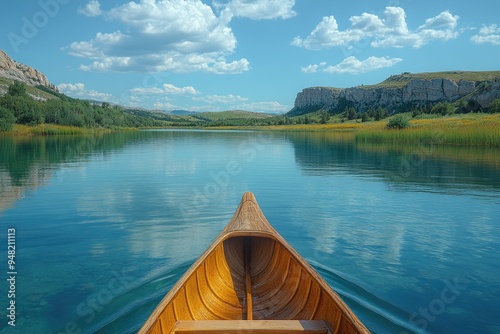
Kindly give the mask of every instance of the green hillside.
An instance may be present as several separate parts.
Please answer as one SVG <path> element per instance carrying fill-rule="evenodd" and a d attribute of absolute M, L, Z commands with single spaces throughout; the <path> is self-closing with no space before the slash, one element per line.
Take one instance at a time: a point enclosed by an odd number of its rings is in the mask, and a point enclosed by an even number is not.
<path fill-rule="evenodd" d="M 36 126 L 44 124 L 50 124 L 60 126 L 67 126 L 98 129 L 108 129 L 130 127 L 152 127 L 167 126 L 171 124 L 171 120 L 155 118 L 152 113 L 138 114 L 118 106 L 112 106 L 106 102 L 98 103 L 72 98 L 43 86 L 34 87 L 23 83 L 5 78 L 0 78 L 0 132 L 13 130 L 14 125 L 21 125 Z"/>
<path fill-rule="evenodd" d="M 42 89 L 40 89 L 36 87 L 28 85 L 25 85 L 26 88 L 26 92 L 31 96 L 42 100 L 58 98 L 52 93 L 52 94 Z M 13 79 L 6 78 L 4 77 L 0 77 L 0 96 L 4 95 L 8 91 L 8 87 L 15 82 Z"/>
<path fill-rule="evenodd" d="M 111 104 L 106 102 L 75 99 L 42 86 L 33 87 L 7 78 L 0 78 L 0 131 L 10 131 L 15 124 L 20 125 L 38 126 L 44 124 L 100 129 L 108 129 L 128 127 L 195 127 L 237 125 L 243 126 L 248 125 L 258 125 L 262 121 L 273 120 L 273 116 L 267 114 L 237 110 L 233 110 L 218 112 L 193 113 L 192 115 L 175 115 L 159 111 L 154 111 L 138 108 L 129 108 Z M 8 87 L 17 85 L 16 89 L 10 92 Z"/>
<path fill-rule="evenodd" d="M 271 115 L 257 112 L 253 112 L 238 110 L 227 110 L 229 111 L 211 112 L 203 112 L 198 114 L 192 117 L 202 120 L 210 121 L 231 120 L 257 119 L 263 119 L 268 118 L 273 116 Z"/>
<path fill-rule="evenodd" d="M 465 80 L 478 82 L 487 81 L 494 81 L 500 79 L 500 71 L 450 71 L 446 72 L 435 72 L 413 73 L 406 72 L 399 75 L 393 75 L 379 84 L 361 86 L 364 88 L 388 88 L 392 87 L 396 88 L 405 86 L 411 79 L 422 79 L 427 80 L 438 79 L 447 79 L 455 81 Z"/>

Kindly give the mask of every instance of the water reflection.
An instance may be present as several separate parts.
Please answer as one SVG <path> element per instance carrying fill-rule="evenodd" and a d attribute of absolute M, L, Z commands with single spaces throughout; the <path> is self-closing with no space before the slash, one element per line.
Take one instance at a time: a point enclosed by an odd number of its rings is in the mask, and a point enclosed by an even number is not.
<path fill-rule="evenodd" d="M 498 309 L 500 285 L 498 268 L 500 155 L 492 150 L 436 147 L 373 145 L 355 143 L 352 134 L 264 132 L 142 131 L 95 136 L 0 138 L 1 219 L 18 226 L 23 242 L 23 260 L 30 264 L 23 271 L 24 288 L 18 302 L 30 317 L 20 318 L 34 332 L 62 331 L 67 321 L 76 320 L 84 334 L 97 331 L 130 332 L 138 327 L 166 291 L 221 230 L 230 218 L 243 191 L 254 191 L 268 220 L 304 257 L 318 263 L 327 282 L 346 295 L 374 331 L 400 333 L 394 324 L 415 328 L 408 319 L 411 314 L 440 296 L 444 280 L 465 279 L 468 289 L 427 329 L 431 332 L 457 332 L 460 321 L 474 323 L 480 332 L 489 333 L 487 320 L 476 320 L 474 313 L 487 314 L 486 319 L 496 319 L 491 310 Z M 104 289 L 117 272 L 132 278 L 135 284 L 104 306 L 90 325 L 77 311 L 78 307 Z M 229 162 L 236 166 L 228 171 Z"/>
<path fill-rule="evenodd" d="M 500 150 L 493 148 L 453 147 L 426 145 L 392 145 L 361 143 L 356 142 L 353 135 L 323 132 L 313 133 L 288 133 L 287 139 L 294 144 L 296 160 L 305 173 L 322 175 L 326 173 L 338 173 L 344 171 L 364 175 L 368 174 L 381 177 L 392 186 L 406 190 L 408 184 L 430 187 L 429 191 L 452 191 L 458 188 L 465 188 L 474 189 L 474 187 L 500 189 Z"/>
<path fill-rule="evenodd" d="M 155 133 L 143 131 L 97 135 L 77 136 L 70 135 L 58 136 L 36 136 L 0 137 L 0 212 L 12 206 L 18 198 L 22 198 L 27 191 L 36 189 L 48 183 L 52 177 L 56 176 L 59 180 L 64 179 L 66 171 L 78 166 L 84 166 L 87 161 L 98 159 L 106 159 L 111 153 L 119 151 L 129 145 L 144 145 L 151 141 L 165 141 L 174 136 L 172 132 L 165 132 Z M 182 166 L 171 164 L 165 166 L 176 166 L 183 169 L 193 169 L 192 165 Z M 139 167 L 151 167 L 148 161 L 141 161 Z M 164 152 L 168 155 L 163 157 L 163 160 L 170 159 L 169 151 Z M 167 170 L 166 173 L 174 173 L 178 170 Z"/>
<path fill-rule="evenodd" d="M 36 189 L 48 183 L 53 176 L 55 171 L 59 170 L 62 166 L 69 164 L 77 165 L 83 163 L 90 155 L 106 155 L 107 152 L 124 146 L 125 135 L 112 137 L 100 136 L 64 136 L 0 137 L 0 211 L 12 206 L 18 198 L 22 198 L 27 191 Z"/>

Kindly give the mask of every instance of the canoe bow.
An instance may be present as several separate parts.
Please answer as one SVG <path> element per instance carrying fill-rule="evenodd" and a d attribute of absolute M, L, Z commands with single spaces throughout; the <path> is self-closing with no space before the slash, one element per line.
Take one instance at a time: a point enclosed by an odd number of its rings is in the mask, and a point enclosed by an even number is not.
<path fill-rule="evenodd" d="M 343 301 L 314 269 L 303 259 L 269 223 L 262 212 L 254 195 L 248 191 L 243 197 L 234 215 L 227 225 L 205 252 L 201 255 L 164 298 L 153 312 L 140 330 L 140 334 L 149 333 L 294 333 L 294 328 L 303 333 L 370 333 L 367 329 Z"/>

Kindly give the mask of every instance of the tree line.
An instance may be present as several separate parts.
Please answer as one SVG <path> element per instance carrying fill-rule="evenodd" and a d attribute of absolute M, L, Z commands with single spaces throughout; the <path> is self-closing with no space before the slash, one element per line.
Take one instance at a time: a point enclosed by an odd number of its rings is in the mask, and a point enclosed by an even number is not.
<path fill-rule="evenodd" d="M 112 106 L 108 103 L 96 104 L 84 100 L 74 99 L 48 89 L 41 89 L 55 97 L 44 100 L 38 100 L 29 96 L 23 83 L 17 81 L 10 85 L 6 94 L 0 98 L 0 131 L 6 131 L 11 130 L 14 124 L 36 125 L 44 123 L 71 126 L 91 128 L 147 127 L 160 126 L 165 125 L 164 121 L 141 115 L 136 115 L 117 106 Z"/>
<path fill-rule="evenodd" d="M 414 108 L 412 112 L 412 116 L 415 117 L 421 114 L 436 114 L 444 116 L 449 115 L 457 114 L 474 113 L 500 113 L 500 98 L 496 98 L 491 102 L 487 108 L 483 108 L 479 102 L 473 99 L 466 100 L 462 99 L 452 103 L 444 101 L 431 105 L 424 106 L 419 108 Z"/>
<path fill-rule="evenodd" d="M 345 106 L 343 112 L 337 113 L 322 109 L 315 112 L 297 116 L 279 115 L 266 118 L 231 118 L 215 120 L 200 119 L 195 116 L 189 119 L 181 116 L 175 116 L 162 113 L 153 113 L 138 109 L 137 110 L 127 109 L 117 106 L 112 106 L 108 103 L 93 103 L 84 100 L 74 99 L 42 86 L 36 87 L 55 97 L 41 101 L 29 96 L 23 83 L 17 81 L 10 85 L 6 94 L 0 98 L 0 131 L 8 131 L 16 124 L 35 125 L 45 123 L 90 128 L 155 127 L 176 126 L 193 127 L 242 126 L 257 126 L 307 124 L 326 124 L 334 114 L 340 114 L 340 121 L 357 120 L 364 122 L 381 120 L 390 116 L 389 112 L 380 106 L 365 112 L 358 112 L 354 106 Z M 461 100 L 451 103 L 446 101 L 424 106 L 403 108 L 405 112 L 411 111 L 413 117 L 423 114 L 431 114 L 448 115 L 473 112 L 481 112 L 500 113 L 500 98 L 496 98 L 485 110 L 476 100 Z"/>

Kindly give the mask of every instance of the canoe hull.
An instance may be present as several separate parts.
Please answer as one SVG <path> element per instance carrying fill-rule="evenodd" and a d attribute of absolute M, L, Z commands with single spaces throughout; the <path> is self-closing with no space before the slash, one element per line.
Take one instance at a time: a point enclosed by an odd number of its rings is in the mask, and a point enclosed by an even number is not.
<path fill-rule="evenodd" d="M 145 324 L 139 333 L 173 333 L 178 321 L 191 320 L 324 320 L 330 328 L 331 333 L 368 333 L 368 331 L 340 298 L 317 273 L 270 225 L 261 212 L 252 194 L 247 193 L 230 223 L 203 255 L 199 258 L 161 302 Z"/>

